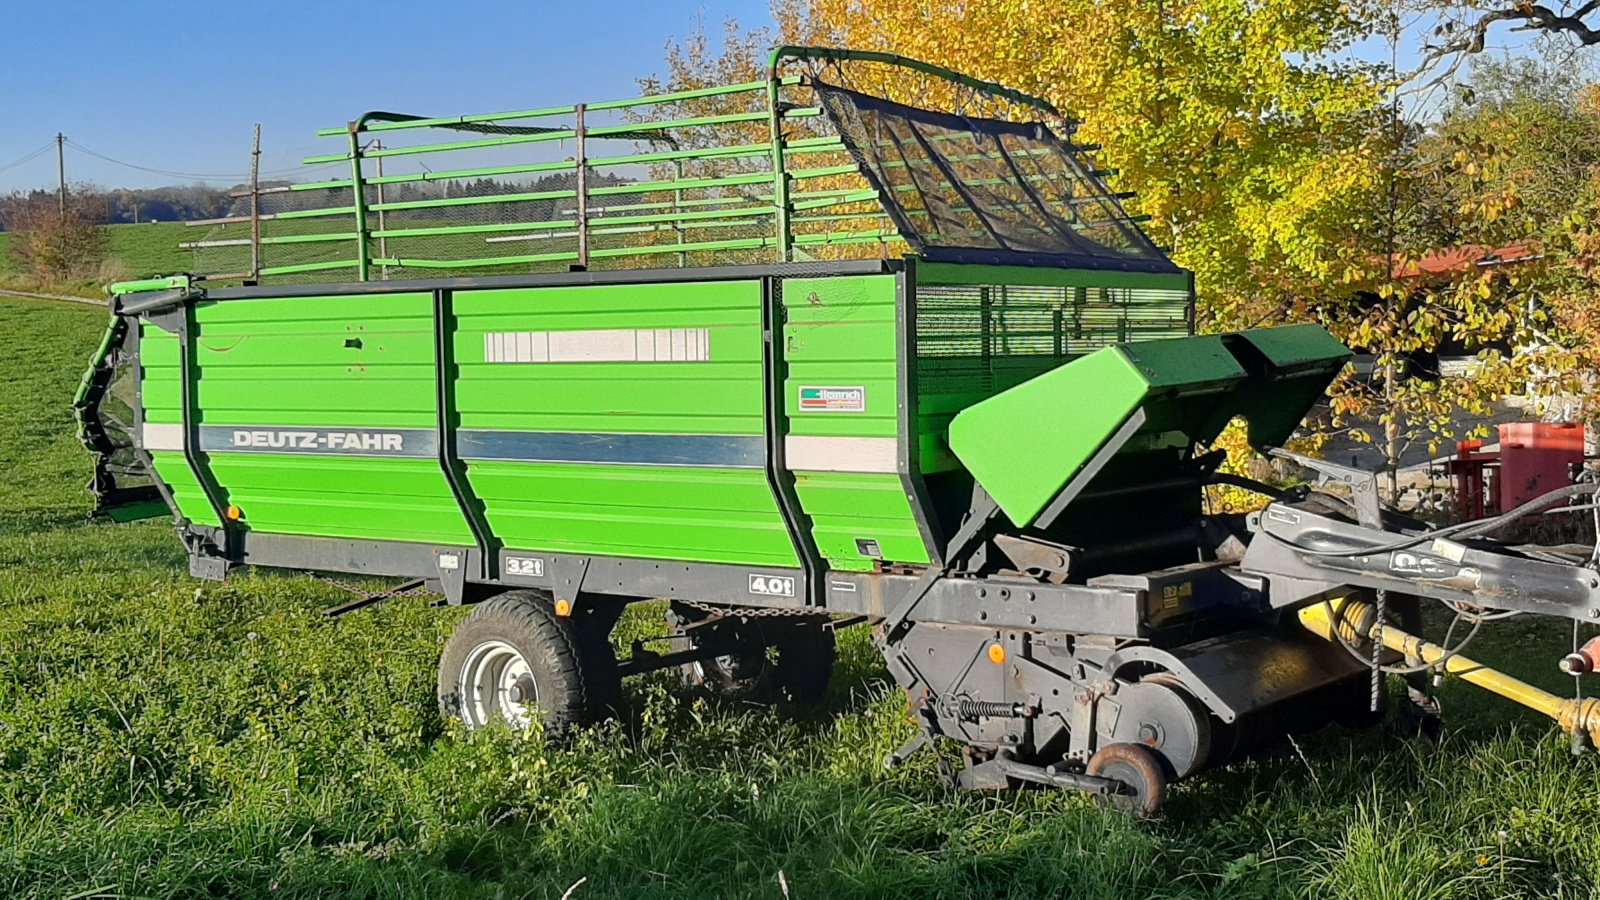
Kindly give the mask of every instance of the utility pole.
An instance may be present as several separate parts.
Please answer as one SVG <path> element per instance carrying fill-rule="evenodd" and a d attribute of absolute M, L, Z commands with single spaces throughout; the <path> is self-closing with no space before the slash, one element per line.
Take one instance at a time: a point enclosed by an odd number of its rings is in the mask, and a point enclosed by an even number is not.
<path fill-rule="evenodd" d="M 64 135 L 59 131 L 56 137 L 56 143 L 58 167 L 58 207 L 61 218 L 65 219 L 67 188 L 64 169 Z"/>
<path fill-rule="evenodd" d="M 254 127 L 250 180 L 251 261 L 250 272 L 250 281 L 259 281 L 261 265 L 261 237 L 259 167 L 261 127 L 257 122 Z"/>

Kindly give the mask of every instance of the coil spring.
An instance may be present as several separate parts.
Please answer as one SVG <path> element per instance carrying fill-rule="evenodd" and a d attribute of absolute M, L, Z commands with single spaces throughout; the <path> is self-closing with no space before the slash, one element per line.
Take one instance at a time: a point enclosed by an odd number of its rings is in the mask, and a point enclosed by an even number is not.
<path fill-rule="evenodd" d="M 1019 704 L 1003 702 L 960 699 L 957 705 L 958 715 L 964 719 L 974 720 L 986 717 L 1016 717 L 1020 715 Z"/>

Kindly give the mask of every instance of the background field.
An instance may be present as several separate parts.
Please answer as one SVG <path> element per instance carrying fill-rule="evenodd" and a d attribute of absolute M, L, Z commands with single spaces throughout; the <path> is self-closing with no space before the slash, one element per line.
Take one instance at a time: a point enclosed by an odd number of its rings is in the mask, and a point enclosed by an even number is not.
<path fill-rule="evenodd" d="M 104 297 L 102 285 L 107 281 L 175 274 L 194 270 L 194 251 L 178 249 L 178 243 L 203 239 L 207 229 L 188 227 L 178 222 L 157 222 L 153 223 L 104 226 L 109 236 L 109 250 L 104 273 L 106 277 L 65 284 L 42 284 L 19 271 L 9 252 L 10 235 L 0 231 L 0 287 L 11 287 L 21 290 L 40 290 L 96 297 Z"/>
<path fill-rule="evenodd" d="M 407 599 L 328 621 L 319 612 L 340 599 L 336 590 L 301 575 L 249 574 L 219 585 L 189 580 L 171 530 L 160 522 L 115 526 L 85 523 L 87 459 L 74 444 L 67 405 L 105 314 L 71 304 L 0 298 L 0 701 L 0 897 L 561 897 L 605 897 L 1321 897 L 1380 898 L 1592 896 L 1600 871 L 1596 759 L 1575 759 L 1548 725 L 1463 684 L 1443 689 L 1451 733 L 1432 758 L 1395 736 L 1332 730 L 1178 787 L 1165 820 L 1147 826 L 1098 812 L 1079 795 L 1042 791 L 996 796 L 948 792 L 926 754 L 904 769 L 885 773 L 879 760 L 912 731 L 862 632 L 846 632 L 839 675 L 820 714 L 708 704 L 679 690 L 665 673 L 632 687 L 628 718 L 553 747 L 536 734 L 464 734 L 437 718 L 432 695 L 437 650 L 459 614 Z M 1514 621 L 1480 643 L 1481 655 L 1561 690 L 1553 663 L 1571 639 L 1568 627 Z M 655 627 L 651 609 L 625 621 L 632 633 Z"/>

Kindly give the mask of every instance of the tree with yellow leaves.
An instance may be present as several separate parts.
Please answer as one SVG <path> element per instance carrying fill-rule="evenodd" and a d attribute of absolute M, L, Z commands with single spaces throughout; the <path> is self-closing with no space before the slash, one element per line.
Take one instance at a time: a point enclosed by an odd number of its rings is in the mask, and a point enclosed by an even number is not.
<path fill-rule="evenodd" d="M 1402 227 L 1417 209 L 1438 207 L 1438 179 L 1461 176 L 1432 167 L 1416 151 L 1423 130 L 1403 120 L 1393 100 L 1399 77 L 1392 66 L 1360 60 L 1352 48 L 1393 23 L 1390 9 L 1378 3 L 1316 0 L 775 0 L 776 33 L 746 33 L 730 25 L 726 53 L 714 55 L 698 37 L 669 51 L 669 76 L 646 85 L 664 89 L 693 88 L 715 78 L 760 78 L 762 61 L 750 52 L 759 44 L 790 42 L 889 51 L 933 62 L 1044 97 L 1080 121 L 1074 139 L 1101 146 L 1098 163 L 1119 173 L 1117 187 L 1136 192 L 1132 211 L 1149 216 L 1148 230 L 1196 275 L 1200 329 L 1212 331 L 1316 320 L 1375 363 L 1347 373 L 1335 388 L 1328 427 L 1360 420 L 1356 436 L 1377 440 L 1393 466 L 1407 443 L 1440 441 L 1461 409 L 1475 411 L 1516 384 L 1529 365 L 1494 350 L 1514 343 L 1524 324 L 1500 282 L 1489 279 L 1427 287 L 1396 276 L 1404 261 L 1426 254 L 1431 233 Z M 1468 377 L 1414 377 L 1408 361 L 1447 342 L 1482 357 Z"/>

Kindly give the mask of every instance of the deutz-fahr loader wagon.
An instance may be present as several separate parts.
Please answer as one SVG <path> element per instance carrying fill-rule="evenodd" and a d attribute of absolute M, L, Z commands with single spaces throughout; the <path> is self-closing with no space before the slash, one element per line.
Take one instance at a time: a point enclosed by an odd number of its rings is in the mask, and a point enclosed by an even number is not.
<path fill-rule="evenodd" d="M 257 194 L 246 222 L 256 234 L 198 243 L 251 248 L 248 269 L 117 286 L 110 328 L 77 400 L 101 511 L 123 518 L 170 510 L 197 577 L 220 580 L 240 565 L 399 578 L 474 607 L 443 650 L 437 687 L 442 710 L 475 728 L 540 716 L 557 731 L 608 713 L 624 676 L 672 666 L 708 691 L 811 702 L 824 693 L 839 627 L 868 622 L 919 732 L 891 762 L 939 737 L 965 748 L 964 786 L 1054 785 L 1083 790 L 1146 815 L 1159 810 L 1167 785 L 1288 732 L 1372 719 L 1384 670 L 1448 669 L 1548 712 L 1580 740 L 1600 728 L 1596 700 L 1554 698 L 1415 636 L 1418 598 L 1434 598 L 1472 626 L 1514 610 L 1591 620 L 1600 615 L 1593 547 L 1522 547 L 1492 537 L 1515 520 L 1593 496 L 1588 480 L 1493 519 L 1436 529 L 1379 507 L 1373 474 L 1302 459 L 1330 489 L 1282 489 L 1219 473 L 1218 432 L 1242 417 L 1257 448 L 1281 446 L 1347 360 L 1347 350 L 1316 324 L 1195 336 L 1191 277 L 1148 239 L 1062 113 L 1039 98 L 894 55 L 785 46 L 757 82 L 598 103 L 438 119 L 374 111 L 327 133 L 342 149 L 307 163 L 347 163 L 347 176 Z M 607 635 L 628 603 L 667 599 L 670 638 L 619 660 Z M 1227 482 L 1271 501 L 1248 517 L 1207 508 L 1206 486 Z M 1600 654 L 1577 647 L 1564 665 L 1585 672 Z"/>

